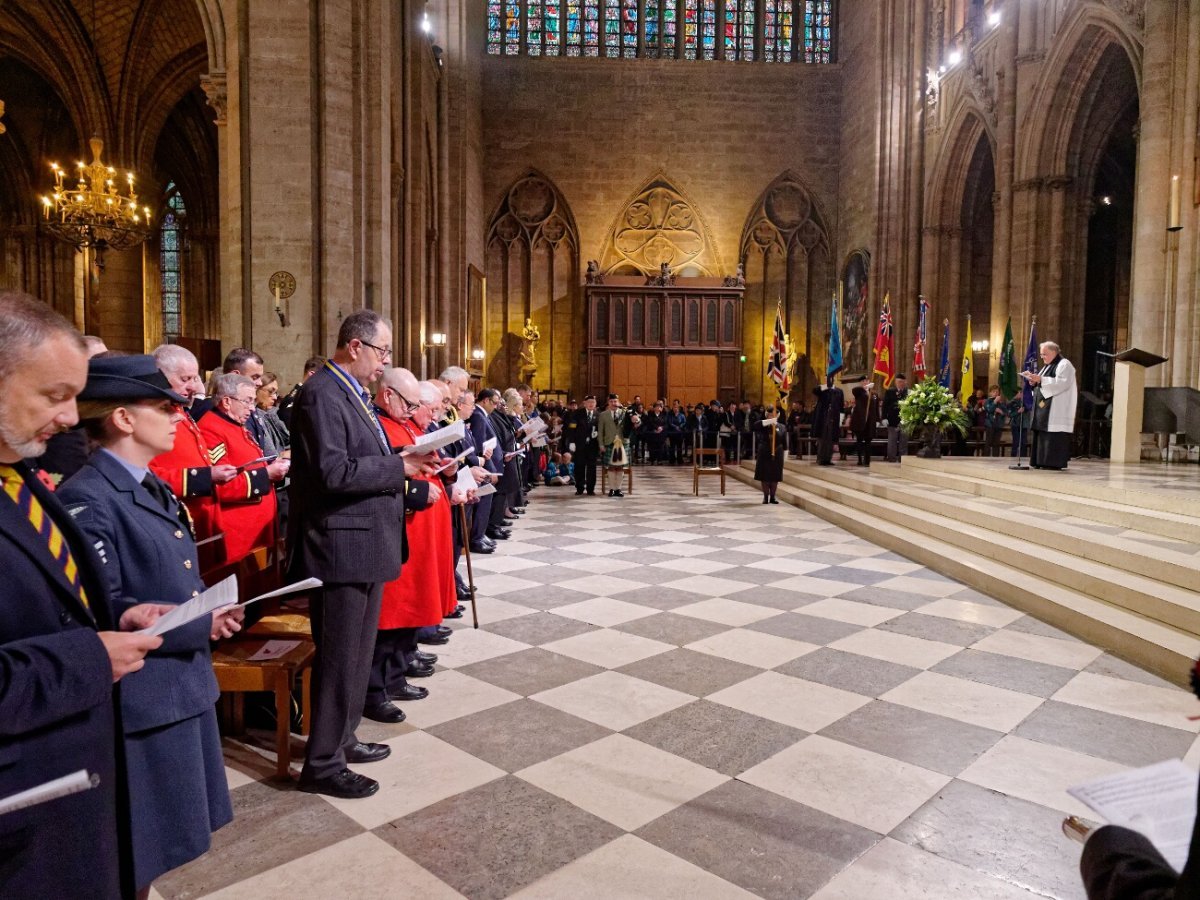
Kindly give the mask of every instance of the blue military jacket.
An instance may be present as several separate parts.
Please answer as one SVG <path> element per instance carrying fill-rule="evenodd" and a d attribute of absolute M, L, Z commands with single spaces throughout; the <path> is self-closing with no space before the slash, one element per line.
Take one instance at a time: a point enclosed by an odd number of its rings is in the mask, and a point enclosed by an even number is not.
<path fill-rule="evenodd" d="M 174 510 L 166 511 L 123 465 L 106 453 L 97 451 L 80 471 L 63 484 L 57 495 L 104 561 L 99 573 L 107 587 L 117 616 L 138 603 L 180 604 L 203 591 L 194 541 Z M 211 709 L 219 694 L 209 654 L 210 615 L 164 634 L 163 645 L 147 657 L 145 668 L 122 679 L 121 701 L 124 730 L 126 735 L 181 721 Z"/>

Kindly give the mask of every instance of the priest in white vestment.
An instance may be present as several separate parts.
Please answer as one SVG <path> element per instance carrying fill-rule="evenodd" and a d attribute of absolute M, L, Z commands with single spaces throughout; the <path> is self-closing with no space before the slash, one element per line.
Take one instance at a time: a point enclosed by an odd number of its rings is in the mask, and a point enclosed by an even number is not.
<path fill-rule="evenodd" d="M 1053 342 L 1043 342 L 1039 348 L 1043 366 L 1038 373 L 1023 372 L 1022 376 L 1034 386 L 1031 462 L 1032 468 L 1063 470 L 1069 462 L 1078 395 L 1075 370 L 1072 364 L 1061 355 L 1059 346 Z"/>

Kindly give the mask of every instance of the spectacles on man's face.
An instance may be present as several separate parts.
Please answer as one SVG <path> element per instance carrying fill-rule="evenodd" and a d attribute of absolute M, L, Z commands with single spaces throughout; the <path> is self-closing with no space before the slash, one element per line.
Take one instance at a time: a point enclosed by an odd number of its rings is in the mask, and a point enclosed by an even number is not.
<path fill-rule="evenodd" d="M 251 398 L 239 397 L 234 396 L 227 399 L 244 405 L 248 407 L 252 407 L 256 401 L 252 396 Z"/>
<path fill-rule="evenodd" d="M 361 344 L 375 350 L 380 359 L 381 362 L 387 361 L 392 355 L 392 349 L 378 346 L 366 341 L 360 341 Z"/>
<path fill-rule="evenodd" d="M 396 396 L 404 403 L 408 414 L 412 414 L 420 407 L 420 403 L 414 403 L 396 391 Z"/>

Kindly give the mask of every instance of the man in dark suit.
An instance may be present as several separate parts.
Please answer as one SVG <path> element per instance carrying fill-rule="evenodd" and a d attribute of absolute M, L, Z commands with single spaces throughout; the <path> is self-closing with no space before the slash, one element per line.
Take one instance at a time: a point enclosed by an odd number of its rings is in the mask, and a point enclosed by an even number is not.
<path fill-rule="evenodd" d="M 852 390 L 854 405 L 851 415 L 851 428 L 856 440 L 855 446 L 858 466 L 869 466 L 871 457 L 871 443 L 874 437 L 879 415 L 879 399 L 874 392 L 874 383 L 864 374 Z"/>
<path fill-rule="evenodd" d="M 6 575 L 0 583 L 0 797 L 6 797 L 83 769 L 100 779 L 94 788 L 0 817 L 0 897 L 132 897 L 133 887 L 120 731 L 114 712 L 113 682 L 142 667 L 145 654 L 161 644 L 161 638 L 118 632 L 105 590 L 97 575 L 100 564 L 87 540 L 22 460 L 42 455 L 50 436 L 77 423 L 75 398 L 86 382 L 88 362 L 80 335 L 46 305 L 26 294 L 0 294 L 0 565 Z M 121 617 L 120 627 L 143 628 L 136 606 Z"/>
<path fill-rule="evenodd" d="M 488 482 L 495 487 L 504 471 L 503 454 L 500 449 L 498 437 L 490 421 L 490 413 L 495 409 L 498 393 L 493 389 L 483 389 L 471 405 L 471 411 L 466 419 L 469 436 L 488 476 Z M 486 533 L 489 526 L 492 507 L 499 496 L 498 492 L 480 498 L 474 514 L 469 548 L 471 552 L 487 554 L 495 552 L 496 544 Z M 489 449 L 484 448 L 489 441 L 495 442 Z"/>
<path fill-rule="evenodd" d="M 586 491 L 588 495 L 594 495 L 596 480 L 597 464 L 600 454 L 600 447 L 598 437 L 598 415 L 596 411 L 596 396 L 587 395 L 578 409 L 574 411 L 564 430 L 567 443 L 567 450 L 572 453 L 575 470 L 576 495 L 581 495 Z"/>
<path fill-rule="evenodd" d="M 355 732 L 364 706 L 384 583 L 398 577 L 403 553 L 405 477 L 432 469 L 434 456 L 410 457 L 394 454 L 374 412 L 365 385 L 380 378 L 391 356 L 391 328 L 375 311 L 361 309 L 343 319 L 334 356 L 304 386 L 293 412 L 288 570 L 296 577 L 318 577 L 326 584 L 311 606 L 313 636 L 316 647 L 312 690 L 313 718 L 300 789 L 345 798 L 364 798 L 378 791 L 378 782 L 349 770 L 348 763 L 382 760 L 391 750 L 385 745 L 358 742 Z"/>
<path fill-rule="evenodd" d="M 897 373 L 894 378 L 893 385 L 885 391 L 882 406 L 882 417 L 887 423 L 887 447 L 886 462 L 900 462 L 902 457 L 907 454 L 908 437 L 901 428 L 899 403 L 908 397 L 907 377 L 902 373 Z"/>
<path fill-rule="evenodd" d="M 323 356 L 314 356 L 307 359 L 304 364 L 302 378 L 284 397 L 280 398 L 276 406 L 279 418 L 285 425 L 290 427 L 291 413 L 299 393 L 305 383 L 309 378 L 323 367 L 326 361 Z"/>

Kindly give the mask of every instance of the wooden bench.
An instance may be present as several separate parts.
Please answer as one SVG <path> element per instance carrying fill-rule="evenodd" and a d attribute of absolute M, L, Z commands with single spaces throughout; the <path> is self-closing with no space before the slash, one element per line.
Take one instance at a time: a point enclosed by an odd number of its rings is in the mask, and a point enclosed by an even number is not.
<path fill-rule="evenodd" d="M 265 645 L 265 640 L 242 640 L 223 641 L 212 654 L 213 666 L 231 734 L 244 735 L 244 692 L 274 692 L 276 709 L 276 774 L 283 778 L 290 778 L 291 746 L 291 699 L 298 677 L 301 685 L 301 734 L 308 735 L 311 707 L 311 668 L 316 649 L 311 641 L 304 640 L 277 659 L 262 661 L 248 660 Z"/>

